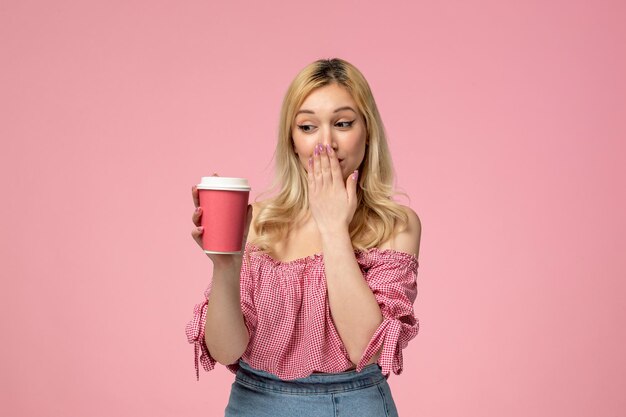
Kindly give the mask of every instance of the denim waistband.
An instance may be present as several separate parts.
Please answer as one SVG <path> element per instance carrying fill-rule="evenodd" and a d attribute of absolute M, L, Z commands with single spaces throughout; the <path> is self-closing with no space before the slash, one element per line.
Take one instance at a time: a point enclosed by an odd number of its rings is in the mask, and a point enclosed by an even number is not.
<path fill-rule="evenodd" d="M 386 379 L 380 366 L 374 363 L 363 368 L 361 372 L 354 370 L 338 373 L 315 373 L 303 378 L 288 380 L 284 380 L 273 374 L 252 367 L 240 358 L 239 363 L 240 368 L 236 376 L 236 381 L 251 388 L 269 391 L 274 391 L 293 394 L 321 394 L 342 392 L 365 388 L 378 384 Z"/>

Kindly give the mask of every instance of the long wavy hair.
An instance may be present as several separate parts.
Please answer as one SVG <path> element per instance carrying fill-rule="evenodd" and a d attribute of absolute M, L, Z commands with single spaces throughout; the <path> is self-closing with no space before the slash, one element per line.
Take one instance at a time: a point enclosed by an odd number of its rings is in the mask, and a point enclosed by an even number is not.
<path fill-rule="evenodd" d="M 288 237 L 290 226 L 305 218 L 308 208 L 308 193 L 307 172 L 300 162 L 294 150 L 292 134 L 296 113 L 308 95 L 315 89 L 334 83 L 346 88 L 357 104 L 358 110 L 365 120 L 367 137 L 365 156 L 359 168 L 357 191 L 357 207 L 349 228 L 353 248 L 361 250 L 377 247 L 391 237 L 398 224 L 402 227 L 408 226 L 408 216 L 400 205 L 391 199 L 394 194 L 402 194 L 408 197 L 407 193 L 394 191 L 394 171 L 383 124 L 369 85 L 360 71 L 347 61 L 338 58 L 317 60 L 301 70 L 289 86 L 283 100 L 280 116 L 277 146 L 274 153 L 275 163 L 274 177 L 270 190 L 262 193 L 254 201 L 273 190 L 278 194 L 263 202 L 252 226 L 255 232 L 254 245 L 267 253 L 271 252 L 270 244 Z"/>

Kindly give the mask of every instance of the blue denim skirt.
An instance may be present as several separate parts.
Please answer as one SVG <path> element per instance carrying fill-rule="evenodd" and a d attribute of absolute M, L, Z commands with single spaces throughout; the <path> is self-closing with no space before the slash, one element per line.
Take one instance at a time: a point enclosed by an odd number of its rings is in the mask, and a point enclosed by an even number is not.
<path fill-rule="evenodd" d="M 360 373 L 355 370 L 338 373 L 315 373 L 303 378 L 291 380 L 283 380 L 272 374 L 252 367 L 240 359 L 239 363 L 240 367 L 232 385 L 228 404 L 225 410 L 225 417 L 337 417 L 399 417 L 388 383 L 378 364 L 369 364 Z"/>

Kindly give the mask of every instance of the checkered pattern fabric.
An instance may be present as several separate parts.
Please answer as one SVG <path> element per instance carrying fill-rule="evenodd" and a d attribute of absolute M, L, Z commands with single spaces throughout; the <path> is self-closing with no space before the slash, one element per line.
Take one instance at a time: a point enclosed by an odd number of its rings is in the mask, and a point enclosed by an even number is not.
<path fill-rule="evenodd" d="M 335 373 L 342 372 L 354 366 L 333 323 L 328 298 L 322 253 L 284 262 L 276 260 L 252 244 L 246 243 L 240 278 L 240 298 L 244 320 L 250 335 L 249 345 L 241 358 L 253 367 L 272 373 L 285 380 L 303 378 L 314 372 Z M 413 304 L 417 296 L 417 279 L 418 261 L 415 255 L 390 249 L 373 248 L 366 251 L 355 250 L 355 257 L 381 309 L 383 321 L 373 335 L 355 370 L 360 372 L 382 346 L 382 350 L 378 362 L 387 378 L 392 370 L 398 376 L 402 371 L 402 351 L 419 332 L 419 321 L 414 315 Z M 206 372 L 212 370 L 216 363 L 207 348 L 204 338 L 206 307 L 212 290 L 209 282 L 202 302 L 194 306 L 192 319 L 186 325 L 187 342 L 194 344 L 196 376 L 199 381 L 199 360 Z M 226 366 L 234 375 L 239 368 L 238 362 Z"/>

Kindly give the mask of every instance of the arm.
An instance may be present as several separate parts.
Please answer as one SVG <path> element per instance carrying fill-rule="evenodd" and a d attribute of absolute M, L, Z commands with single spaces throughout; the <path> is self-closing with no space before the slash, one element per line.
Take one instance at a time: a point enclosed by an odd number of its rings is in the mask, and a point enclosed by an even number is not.
<path fill-rule="evenodd" d="M 250 293 L 250 269 L 245 255 L 240 268 L 240 279 L 234 278 L 234 271 L 226 265 L 214 266 L 214 276 L 204 293 L 204 298 L 202 302 L 194 306 L 194 313 L 192 319 L 186 324 L 186 333 L 188 342 L 194 344 L 194 358 L 197 378 L 199 381 L 199 365 L 201 364 L 205 371 L 213 370 L 217 361 L 207 347 L 211 345 L 211 350 L 216 352 L 220 362 L 233 372 L 238 368 L 237 359 L 245 352 L 249 340 L 254 331 L 256 324 L 256 313 Z M 242 334 L 241 328 L 236 325 L 240 313 L 243 317 L 246 335 Z M 208 311 L 209 300 L 213 300 L 212 305 L 217 314 L 213 314 Z M 239 312 L 233 305 L 233 299 L 241 301 Z M 213 334 L 213 329 L 218 330 L 217 336 Z M 240 340 L 246 336 L 245 342 Z M 211 343 L 215 340 L 219 343 Z M 207 326 L 207 316 L 209 321 Z M 213 291 L 216 286 L 217 290 Z"/>
<path fill-rule="evenodd" d="M 213 276 L 205 292 L 203 301 L 194 306 L 194 314 L 192 318 L 187 324 L 185 329 L 188 342 L 194 344 L 195 365 L 198 379 L 199 375 L 198 362 L 201 362 L 205 370 L 209 371 L 214 368 L 216 361 L 228 366 L 244 353 L 249 340 L 249 335 L 240 298 L 240 278 L 246 264 L 243 260 L 243 256 L 238 254 L 226 255 L 206 254 L 213 261 Z M 192 217 L 192 221 L 197 227 L 192 230 L 192 236 L 201 248 L 204 230 L 201 226 L 202 211 L 199 202 L 199 192 L 196 186 L 192 186 L 192 195 L 196 209 Z M 247 224 L 242 237 L 242 251 L 245 246 L 255 206 L 248 205 L 246 220 Z"/>
<path fill-rule="evenodd" d="M 328 233 L 322 234 L 322 239 L 330 307 L 335 324 L 353 363 L 357 364 L 364 352 L 373 335 L 383 320 L 380 308 L 357 263 L 348 232 L 344 229 L 332 234 Z M 381 245 L 381 249 L 388 248 L 393 241 L 393 249 L 418 256 L 421 233 L 421 224 L 418 216 L 412 209 L 405 207 L 409 220 L 408 226 L 404 231 L 396 233 L 391 240 Z M 368 363 L 376 363 L 382 350 L 382 346 Z"/>
<path fill-rule="evenodd" d="M 215 265 L 211 292 L 206 309 L 206 321 L 204 330 L 204 339 L 207 347 L 211 354 L 220 364 L 227 365 L 233 363 L 245 352 L 249 342 L 249 336 L 247 328 L 244 322 L 240 299 L 240 279 L 239 270 L 232 268 L 222 268 Z"/>
<path fill-rule="evenodd" d="M 307 172 L 309 206 L 321 234 L 325 265 L 325 269 L 330 309 L 339 334 L 353 363 L 359 364 L 368 358 L 373 359 L 379 352 L 382 356 L 385 351 L 370 347 L 370 342 L 379 337 L 379 331 L 386 327 L 386 322 L 377 299 L 365 278 L 361 272 L 352 247 L 349 232 L 349 225 L 354 215 L 357 205 L 357 190 L 358 171 L 344 177 L 336 155 L 330 144 L 315 146 L 314 154 L 309 160 L 309 168 Z M 417 255 L 417 247 L 419 243 L 419 231 L 415 226 L 417 215 L 406 207 L 410 225 L 406 231 L 407 235 L 399 239 L 397 250 L 411 252 Z"/>
<path fill-rule="evenodd" d="M 383 320 L 380 308 L 361 271 L 354 254 L 349 234 L 347 228 L 333 233 L 322 234 L 322 242 L 329 303 L 334 323 L 352 362 L 356 365 L 373 334 Z"/>

